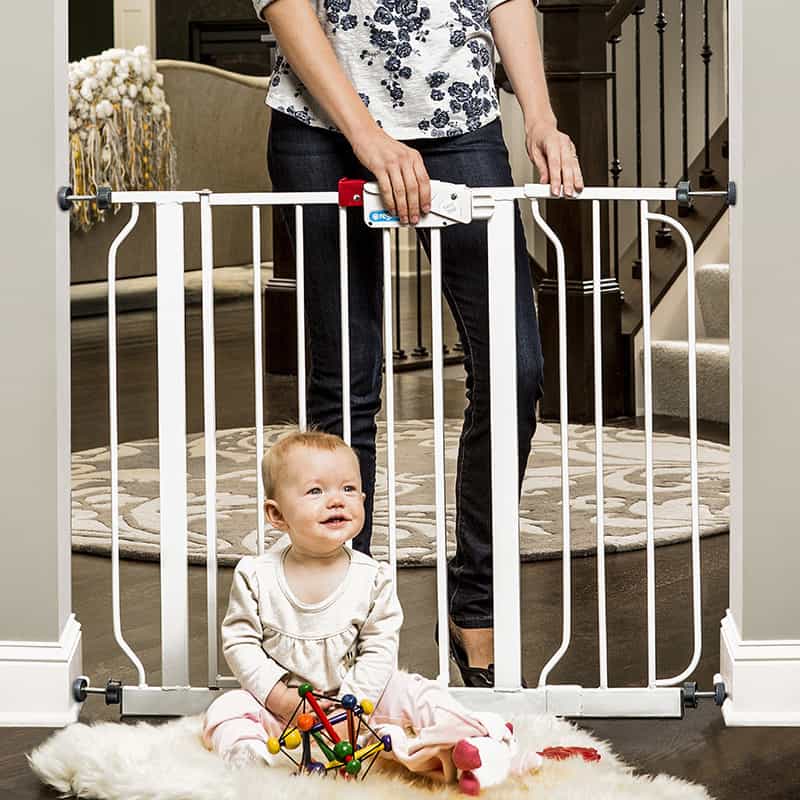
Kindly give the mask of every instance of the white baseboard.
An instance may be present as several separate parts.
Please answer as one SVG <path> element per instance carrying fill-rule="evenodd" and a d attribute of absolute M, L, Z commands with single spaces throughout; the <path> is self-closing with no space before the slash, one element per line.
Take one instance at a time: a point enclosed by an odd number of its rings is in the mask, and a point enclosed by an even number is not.
<path fill-rule="evenodd" d="M 72 681 L 82 673 L 81 626 L 71 614 L 58 642 L 28 642 L 0 641 L 0 727 L 62 727 L 77 721 L 81 705 L 72 698 Z"/>
<path fill-rule="evenodd" d="M 800 726 L 800 640 L 759 641 L 742 639 L 735 621 L 729 609 L 721 625 L 721 673 L 724 679 L 728 697 L 721 709 L 727 726 Z"/>

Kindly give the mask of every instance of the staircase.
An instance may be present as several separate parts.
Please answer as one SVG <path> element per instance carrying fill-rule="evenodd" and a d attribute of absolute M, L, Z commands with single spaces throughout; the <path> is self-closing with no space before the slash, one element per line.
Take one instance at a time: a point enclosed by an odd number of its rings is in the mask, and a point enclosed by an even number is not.
<path fill-rule="evenodd" d="M 641 186 L 673 186 L 680 180 L 690 180 L 693 189 L 723 189 L 728 181 L 727 147 L 725 29 L 725 0 L 711 0 L 706 4 L 686 4 L 679 0 L 541 0 L 543 52 L 551 100 L 561 128 L 570 134 L 580 155 L 586 185 Z M 637 391 L 643 315 L 642 252 L 636 207 L 611 203 L 601 224 L 604 413 L 608 419 L 642 413 Z M 547 206 L 547 221 L 563 241 L 566 269 L 568 365 L 571 383 L 581 389 L 569 392 L 569 421 L 589 423 L 595 418 L 593 393 L 582 389 L 593 386 L 593 309 L 591 300 L 593 232 L 591 214 L 575 215 L 566 203 Z M 554 251 L 537 243 L 532 271 L 537 290 L 539 320 L 545 365 L 545 385 L 540 410 L 543 419 L 557 419 L 560 413 L 558 383 L 558 289 Z M 649 304 L 654 316 L 674 285 L 684 280 L 686 257 L 682 241 L 666 225 L 650 224 Z M 697 253 L 726 211 L 726 202 L 721 197 L 695 197 L 690 208 L 678 208 L 675 202 L 653 203 L 651 209 L 681 219 Z M 686 382 L 670 372 L 672 364 L 679 370 L 680 342 L 659 344 L 658 364 L 664 363 L 666 387 L 675 390 L 675 410 L 666 413 L 680 414 L 677 391 Z M 710 369 L 718 385 L 728 373 L 716 367 L 727 358 L 710 334 L 700 347 L 703 374 Z M 726 405 L 720 406 L 705 392 L 702 413 L 714 419 L 727 416 Z M 728 260 L 721 253 L 706 260 L 715 264 Z M 575 48 L 575 31 L 581 31 L 581 47 Z M 662 340 L 673 338 L 662 328 Z"/>
<path fill-rule="evenodd" d="M 699 311 L 697 346 L 697 381 L 698 419 L 727 423 L 729 416 L 729 265 L 724 263 L 699 266 L 696 272 L 696 295 Z M 653 400 L 653 414 L 688 418 L 688 342 L 679 340 L 654 340 L 652 344 Z M 643 351 L 639 353 L 640 365 L 643 360 Z"/>

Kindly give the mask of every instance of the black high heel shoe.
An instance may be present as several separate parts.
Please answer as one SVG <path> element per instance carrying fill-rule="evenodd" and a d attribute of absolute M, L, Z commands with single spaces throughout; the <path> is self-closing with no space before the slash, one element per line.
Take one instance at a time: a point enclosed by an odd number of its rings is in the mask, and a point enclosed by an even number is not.
<path fill-rule="evenodd" d="M 489 664 L 486 668 L 470 666 L 466 651 L 461 641 L 456 638 L 450 629 L 449 634 L 449 645 L 450 657 L 458 668 L 465 686 L 471 687 L 494 688 L 494 663 Z M 438 623 L 436 624 L 434 639 L 438 646 Z M 522 688 L 528 688 L 526 682 L 522 677 L 521 682 Z"/>
<path fill-rule="evenodd" d="M 469 666 L 467 653 L 462 644 L 458 639 L 454 637 L 451 630 L 449 638 L 449 644 L 450 656 L 458 668 L 465 686 L 470 687 L 475 687 L 492 688 L 494 685 L 494 664 L 492 663 L 485 668 Z"/>

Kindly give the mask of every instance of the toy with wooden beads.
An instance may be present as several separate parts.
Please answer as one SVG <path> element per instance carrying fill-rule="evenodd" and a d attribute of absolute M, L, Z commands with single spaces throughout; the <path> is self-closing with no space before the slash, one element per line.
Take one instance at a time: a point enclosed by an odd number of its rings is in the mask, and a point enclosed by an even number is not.
<path fill-rule="evenodd" d="M 365 779 L 379 753 L 392 751 L 392 744 L 390 735 L 380 736 L 369 724 L 366 719 L 374 710 L 374 704 L 365 698 L 360 701 L 352 694 L 346 694 L 340 699 L 321 694 L 316 694 L 310 684 L 304 683 L 298 687 L 299 702 L 289 722 L 279 737 L 269 737 L 267 748 L 271 754 L 283 753 L 296 765 L 298 773 L 324 774 L 333 771 L 348 777 Z M 360 746 L 358 741 L 363 725 L 375 740 L 371 743 Z M 313 740 L 328 762 L 313 760 L 311 749 Z M 342 738 L 334 727 L 346 722 L 347 738 Z M 320 704 L 320 699 L 332 704 L 328 714 Z M 288 752 L 299 748 L 300 752 L 299 760 Z"/>

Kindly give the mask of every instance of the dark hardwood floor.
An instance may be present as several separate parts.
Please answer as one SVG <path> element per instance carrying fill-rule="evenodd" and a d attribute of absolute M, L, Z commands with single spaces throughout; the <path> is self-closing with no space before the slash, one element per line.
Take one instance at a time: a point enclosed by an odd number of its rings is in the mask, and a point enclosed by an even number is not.
<path fill-rule="evenodd" d="M 718 709 L 707 700 L 680 720 L 580 720 L 579 725 L 612 742 L 617 752 L 638 771 L 668 774 L 703 783 L 717 799 L 789 800 L 800 797 L 800 731 L 792 729 L 725 728 Z M 645 582 L 644 552 L 613 554 L 607 557 L 609 677 L 614 685 L 641 685 L 646 673 Z M 111 617 L 111 573 L 109 560 L 77 554 L 73 559 L 73 606 L 83 629 L 84 670 L 97 686 L 113 676 L 129 683 L 135 674 L 113 640 Z M 107 435 L 107 378 L 104 319 L 86 319 L 73 322 L 73 449 L 105 445 Z M 121 439 L 156 435 L 154 320 L 150 312 L 139 312 L 120 319 Z M 675 674 L 688 662 L 691 646 L 691 577 L 688 545 L 682 544 L 657 549 L 658 645 L 659 675 Z M 246 305 L 228 305 L 217 308 L 218 425 L 225 428 L 252 424 L 252 349 L 249 310 Z M 523 621 L 523 669 L 530 683 L 561 641 L 561 561 L 545 561 L 522 565 Z M 159 681 L 159 572 L 157 564 L 125 561 L 121 564 L 123 627 L 126 638 L 142 659 L 152 682 Z M 573 638 L 564 660 L 551 674 L 551 682 L 574 682 L 589 686 L 598 684 L 595 558 L 573 560 Z M 436 652 L 432 635 L 435 613 L 435 572 L 431 569 L 400 569 L 398 589 L 407 616 L 401 640 L 401 663 L 406 667 L 432 676 L 436 669 Z M 718 536 L 702 541 L 704 652 L 695 678 L 708 689 L 719 664 L 719 625 L 728 601 L 728 536 Z M 18 800 L 56 797 L 32 775 L 23 756 L 50 734 L 49 729 L 3 729 L 0 735 L 0 797 Z M 190 567 L 191 679 L 201 685 L 206 677 L 205 569 Z M 398 417 L 431 417 L 430 374 L 411 372 L 396 377 Z M 200 429 L 202 409 L 200 347 L 196 309 L 189 310 L 187 359 L 189 430 Z M 266 422 L 292 420 L 295 414 L 296 383 L 290 378 L 267 377 L 265 384 Z M 463 385 L 459 368 L 449 368 L 446 375 L 446 414 L 457 417 L 463 409 Z M 82 720 L 116 719 L 118 712 L 92 697 L 85 704 Z M 725 426 L 704 425 L 700 434 L 716 441 L 727 441 Z M 679 420 L 657 420 L 658 430 L 681 431 L 686 426 Z M 222 568 L 219 575 L 219 596 L 226 596 L 232 570 Z M 637 420 L 617 422 L 634 427 Z"/>

